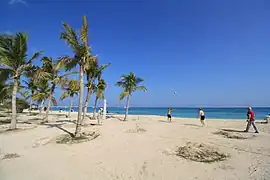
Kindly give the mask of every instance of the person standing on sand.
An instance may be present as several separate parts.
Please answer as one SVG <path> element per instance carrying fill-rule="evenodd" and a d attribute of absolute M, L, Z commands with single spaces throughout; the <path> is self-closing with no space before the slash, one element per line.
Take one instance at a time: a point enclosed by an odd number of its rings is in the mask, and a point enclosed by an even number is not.
<path fill-rule="evenodd" d="M 248 132 L 251 125 L 252 125 L 255 131 L 255 133 L 259 133 L 257 128 L 255 124 L 255 113 L 253 112 L 251 107 L 248 107 L 247 117 L 248 115 L 247 119 L 248 117 L 247 121 L 248 121 L 246 129 L 244 132 Z"/>
<path fill-rule="evenodd" d="M 205 121 L 204 123 L 205 118 L 205 114 L 203 110 L 202 109 L 201 107 L 199 110 L 199 115 L 202 126 L 202 127 L 205 126 Z"/>
<path fill-rule="evenodd" d="M 171 115 L 172 109 L 170 108 L 168 108 L 167 117 L 168 117 L 168 121 L 171 122 Z"/>

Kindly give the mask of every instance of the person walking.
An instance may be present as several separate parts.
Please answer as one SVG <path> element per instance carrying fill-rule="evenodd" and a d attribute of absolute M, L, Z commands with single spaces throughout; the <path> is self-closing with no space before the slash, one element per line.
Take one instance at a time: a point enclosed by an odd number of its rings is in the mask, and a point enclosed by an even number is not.
<path fill-rule="evenodd" d="M 202 127 L 205 126 L 205 121 L 204 123 L 205 119 L 205 114 L 202 108 L 200 108 L 199 111 L 199 115 L 202 126 Z"/>
<path fill-rule="evenodd" d="M 170 108 L 168 108 L 167 117 L 169 122 L 171 122 L 171 115 L 172 109 Z"/>
<path fill-rule="evenodd" d="M 243 132 L 248 132 L 251 125 L 252 125 L 255 131 L 255 133 L 259 133 L 257 128 L 255 124 L 255 114 L 251 107 L 248 107 L 247 118 L 248 118 L 247 121 L 248 122 L 246 128 L 247 129 Z"/>

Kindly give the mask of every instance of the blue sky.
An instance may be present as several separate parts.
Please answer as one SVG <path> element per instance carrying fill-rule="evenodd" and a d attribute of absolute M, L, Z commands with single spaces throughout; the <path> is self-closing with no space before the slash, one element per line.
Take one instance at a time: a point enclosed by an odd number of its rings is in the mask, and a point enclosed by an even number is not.
<path fill-rule="evenodd" d="M 63 41 L 59 39 L 59 35 L 62 30 L 61 22 L 66 22 L 76 29 L 80 28 L 83 14 L 88 17 L 90 36 L 90 42 L 94 53 L 99 55 L 101 63 L 113 63 L 103 75 L 108 84 L 108 88 L 105 93 L 109 106 L 117 106 L 120 89 L 114 85 L 121 75 L 132 71 L 137 75 L 145 79 L 145 85 L 148 89 L 147 93 L 137 92 L 132 97 L 131 106 L 245 106 L 249 105 L 256 106 L 270 106 L 270 83 L 269 85 L 270 61 L 270 1 L 264 0 L 184 0 L 101 0 L 10 0 L 0 0 L 0 33 L 13 33 L 19 31 L 27 32 L 29 36 L 29 53 L 39 50 L 44 50 L 46 56 L 56 57 L 72 53 Z M 57 98 L 62 91 L 58 89 L 56 94 Z M 173 89 L 177 92 L 177 96 L 173 95 Z M 58 104 L 65 104 L 69 101 L 63 101 Z"/>

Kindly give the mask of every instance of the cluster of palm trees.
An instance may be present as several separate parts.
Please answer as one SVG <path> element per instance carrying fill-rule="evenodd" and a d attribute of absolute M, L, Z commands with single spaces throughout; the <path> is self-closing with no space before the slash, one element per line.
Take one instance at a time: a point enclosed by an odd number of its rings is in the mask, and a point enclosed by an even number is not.
<path fill-rule="evenodd" d="M 21 93 L 26 99 L 30 98 L 30 114 L 32 107 L 33 101 L 39 102 L 42 110 L 46 101 L 46 112 L 44 118 L 44 123 L 48 122 L 48 117 L 52 102 L 55 106 L 57 102 L 54 96 L 55 91 L 57 87 L 63 88 L 64 92 L 60 98 L 62 100 L 66 98 L 70 98 L 70 110 L 68 114 L 69 118 L 73 102 L 73 97 L 79 95 L 78 110 L 78 115 L 74 137 L 80 136 L 82 123 L 86 116 L 88 104 L 91 97 L 94 93 L 96 95 L 94 105 L 93 119 L 96 119 L 96 109 L 99 99 L 104 99 L 104 92 L 107 86 L 105 81 L 102 77 L 103 71 L 111 64 L 100 65 L 98 61 L 98 57 L 92 55 L 91 48 L 88 44 L 88 25 L 86 17 L 84 15 L 82 28 L 78 34 L 72 27 L 63 22 L 64 31 L 60 35 L 60 39 L 64 40 L 71 49 L 74 55 L 72 56 L 62 56 L 55 60 L 50 57 L 44 56 L 40 59 L 42 63 L 41 67 L 33 65 L 33 61 L 39 58 L 43 53 L 42 51 L 34 53 L 31 57 L 28 57 L 27 50 L 27 35 L 23 33 L 18 33 L 15 35 L 0 35 L 0 102 L 6 99 L 12 99 L 12 116 L 10 128 L 15 130 L 17 121 L 16 101 L 18 93 Z M 125 121 L 127 117 L 130 98 L 132 93 L 137 90 L 147 91 L 144 86 L 138 86 L 143 80 L 131 73 L 121 77 L 120 81 L 116 84 L 124 89 L 120 96 L 121 101 L 125 97 L 127 97 Z M 70 75 L 79 74 L 79 81 L 69 78 Z M 84 87 L 88 90 L 85 101 L 83 102 Z M 21 86 L 23 81 L 26 86 Z M 83 82 L 86 76 L 87 82 Z M 78 66 L 79 72 L 75 71 Z M 21 78 L 25 76 L 24 80 Z"/>

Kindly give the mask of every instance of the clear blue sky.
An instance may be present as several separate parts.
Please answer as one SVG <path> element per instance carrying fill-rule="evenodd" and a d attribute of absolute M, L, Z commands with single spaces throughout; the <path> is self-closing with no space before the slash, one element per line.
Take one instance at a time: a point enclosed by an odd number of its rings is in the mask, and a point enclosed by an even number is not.
<path fill-rule="evenodd" d="M 114 85 L 121 75 L 132 71 L 137 75 L 145 79 L 145 84 L 148 89 L 148 93 L 136 92 L 132 98 L 131 105 L 136 106 L 232 106 L 240 105 L 265 106 L 270 106 L 270 85 L 269 81 L 270 71 L 270 1 L 265 0 L 148 0 L 30 0 L 0 0 L 0 33 L 23 31 L 29 33 L 29 53 L 39 50 L 44 50 L 46 56 L 56 57 L 72 53 L 66 45 L 59 37 L 62 27 L 61 22 L 66 22 L 75 28 L 80 28 L 83 14 L 88 17 L 90 33 L 90 42 L 94 54 L 98 54 L 102 63 L 112 62 L 112 66 L 105 72 L 104 77 L 108 83 L 106 94 L 109 106 L 116 106 L 118 102 L 118 96 L 121 90 Z M 172 89 L 177 90 L 177 96 L 173 95 Z M 58 89 L 55 96 L 59 97 L 60 91 Z M 58 104 L 64 104 L 69 101 L 65 101 Z"/>

